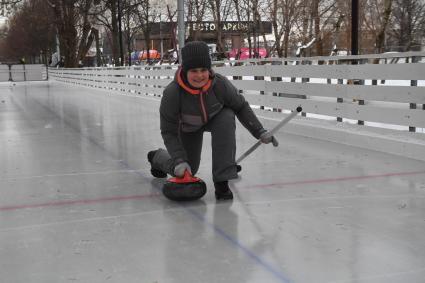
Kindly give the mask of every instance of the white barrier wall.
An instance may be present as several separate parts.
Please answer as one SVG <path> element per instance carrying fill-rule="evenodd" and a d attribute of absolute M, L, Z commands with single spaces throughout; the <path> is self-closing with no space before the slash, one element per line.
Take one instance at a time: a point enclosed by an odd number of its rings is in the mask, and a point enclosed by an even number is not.
<path fill-rule="evenodd" d="M 299 127 L 293 131 L 306 136 L 313 136 L 308 132 L 315 132 L 314 137 L 350 144 L 362 146 L 357 137 L 346 138 L 355 133 L 359 136 L 368 131 L 368 136 L 375 136 L 376 142 L 366 138 L 365 144 L 369 148 L 380 150 L 385 147 L 381 138 L 392 139 L 392 143 L 385 151 L 425 160 L 425 140 L 423 130 L 425 126 L 425 65 L 423 61 L 425 53 L 416 52 L 392 55 L 372 56 L 349 56 L 335 61 L 340 57 L 326 57 L 258 60 L 231 62 L 215 62 L 214 70 L 228 77 L 254 107 L 259 115 L 278 120 L 291 110 L 301 104 L 305 118 L 298 119 Z M 135 95 L 161 96 L 164 88 L 173 78 L 177 66 L 148 66 L 144 67 L 73 69 L 49 69 L 50 77 L 59 81 Z M 315 125 L 315 129 L 323 129 L 320 133 L 310 130 L 305 121 Z M 422 153 L 405 146 L 412 143 L 422 149 Z M 397 58 L 398 64 L 383 64 L 390 59 L 394 62 Z M 356 65 L 346 64 L 354 60 L 358 61 Z M 320 125 L 316 124 L 318 118 L 323 119 Z M 369 64 L 369 60 L 382 64 Z M 401 142 L 398 147 L 393 144 Z"/>
<path fill-rule="evenodd" d="M 12 65 L 11 68 L 11 75 L 12 81 L 17 81 L 15 82 L 21 81 L 25 81 L 25 74 L 24 65 Z"/>
<path fill-rule="evenodd" d="M 36 81 L 47 80 L 47 73 L 46 66 L 41 64 L 20 64 L 18 65 L 4 65 L 0 65 L 0 82 L 9 81 L 9 80 L 17 82 L 26 81 Z"/>
<path fill-rule="evenodd" d="M 46 67 L 45 65 L 37 64 L 33 64 L 29 65 L 24 65 L 25 67 L 25 71 L 26 75 L 25 77 L 26 81 L 35 81 L 46 80 L 47 78 L 47 72 Z"/>
<path fill-rule="evenodd" d="M 9 81 L 10 76 L 9 71 L 9 67 L 6 65 L 0 65 L 0 82 L 4 82 Z"/>

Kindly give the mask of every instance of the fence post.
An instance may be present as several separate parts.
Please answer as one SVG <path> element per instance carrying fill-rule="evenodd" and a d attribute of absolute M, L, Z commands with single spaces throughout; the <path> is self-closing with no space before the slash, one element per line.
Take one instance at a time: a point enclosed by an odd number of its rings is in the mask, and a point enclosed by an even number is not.
<path fill-rule="evenodd" d="M 245 65 L 241 62 L 235 62 L 233 66 L 242 66 Z M 242 80 L 242 76 L 233 76 L 233 80 Z M 239 94 L 243 94 L 243 90 L 241 89 L 239 89 L 238 92 Z"/>
<path fill-rule="evenodd" d="M 287 94 L 282 96 L 294 98 L 306 99 L 308 97 L 305 95 L 299 95 Z M 311 61 L 300 60 L 296 60 L 293 65 L 304 65 L 306 64 L 311 65 Z M 303 77 L 302 76 L 301 81 L 302 84 L 307 83 L 310 81 L 310 78 L 305 78 Z M 291 83 L 296 83 L 296 77 L 291 77 Z M 301 112 L 301 115 L 305 117 L 307 116 L 306 113 L 307 112 Z M 297 57 L 299 57 L 298 55 Z"/>
<path fill-rule="evenodd" d="M 303 77 L 301 80 L 302 83 L 308 83 L 310 82 L 310 78 L 308 76 L 307 78 Z M 302 65 L 312 65 L 312 61 L 307 61 L 303 60 L 302 63 Z M 307 117 L 307 113 L 305 112 L 301 112 L 301 114 L 303 117 Z M 301 95 L 300 98 L 303 99 L 307 99 L 307 96 L 305 95 Z M 318 64 L 320 64 L 320 61 L 318 61 Z"/>
<path fill-rule="evenodd" d="M 13 81 L 12 77 L 11 64 L 8 64 L 9 74 L 9 81 Z"/>
<path fill-rule="evenodd" d="M 414 63 L 418 63 L 420 61 L 420 57 L 413 56 L 411 59 L 411 62 Z M 417 109 L 417 104 L 415 103 L 410 103 L 409 108 L 412 109 Z M 411 80 L 410 85 L 411 86 L 417 86 L 417 80 Z M 416 132 L 416 127 L 409 126 L 409 132 Z M 424 109 L 424 106 L 423 107 Z"/>
<path fill-rule="evenodd" d="M 23 67 L 24 81 L 26 81 L 26 72 L 25 63 L 23 63 Z"/>
<path fill-rule="evenodd" d="M 271 81 L 282 81 L 282 77 L 280 76 L 278 77 L 271 77 Z M 284 63 L 281 61 L 273 61 L 272 60 L 271 65 L 281 65 Z M 272 92 L 272 96 L 277 96 L 277 97 L 281 96 L 281 93 L 276 92 Z M 273 108 L 273 112 L 282 112 L 282 109 L 280 108 Z M 285 62 L 286 64 L 286 61 Z"/>
<path fill-rule="evenodd" d="M 264 76 L 254 76 L 254 80 L 260 80 L 264 81 Z M 253 66 L 258 65 L 256 66 L 260 65 L 263 65 L 262 62 L 257 61 L 257 62 L 250 63 L 255 65 Z M 264 91 L 260 91 L 260 95 L 264 95 L 265 93 Z M 261 104 L 260 109 L 263 110 L 265 109 L 263 104 L 262 106 Z"/>
<path fill-rule="evenodd" d="M 363 85 L 365 84 L 365 80 L 361 80 L 357 79 L 353 81 L 353 84 L 356 85 Z M 365 105 L 365 101 L 363 100 L 358 100 L 358 105 Z M 364 121 L 360 120 L 358 120 L 358 125 L 364 125 Z M 367 61 L 365 60 L 358 60 L 361 61 L 356 63 L 358 64 L 363 64 Z"/>
<path fill-rule="evenodd" d="M 338 78 L 337 80 L 337 84 L 342 84 L 344 83 L 344 79 L 342 79 Z M 343 103 L 343 98 L 341 97 L 337 97 L 337 104 L 339 103 Z M 337 117 L 337 122 L 343 122 L 343 118 L 341 117 Z M 342 60 L 338 60 L 336 63 L 337 65 L 341 65 L 343 62 Z M 350 80 L 348 78 L 347 80 L 347 84 L 349 84 Z M 348 65 L 350 61 L 346 61 L 347 65 Z"/>

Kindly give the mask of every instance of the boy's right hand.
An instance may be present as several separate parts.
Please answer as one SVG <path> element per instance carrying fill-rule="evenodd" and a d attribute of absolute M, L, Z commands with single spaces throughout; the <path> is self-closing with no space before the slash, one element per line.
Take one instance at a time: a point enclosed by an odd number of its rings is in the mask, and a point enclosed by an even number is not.
<path fill-rule="evenodd" d="M 277 147 L 279 143 L 278 142 L 276 138 L 272 135 L 271 134 L 269 131 L 265 131 L 260 135 L 260 139 L 262 143 L 267 144 L 272 143 L 274 147 Z"/>
<path fill-rule="evenodd" d="M 177 177 L 183 177 L 186 170 L 191 174 L 192 174 L 190 165 L 186 162 L 182 162 L 182 163 L 177 164 L 174 169 L 174 175 Z"/>

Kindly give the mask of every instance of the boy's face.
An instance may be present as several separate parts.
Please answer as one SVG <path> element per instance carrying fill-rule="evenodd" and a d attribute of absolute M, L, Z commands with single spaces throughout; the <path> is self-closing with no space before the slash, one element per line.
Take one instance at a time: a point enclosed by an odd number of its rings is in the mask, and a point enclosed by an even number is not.
<path fill-rule="evenodd" d="M 209 79 L 209 70 L 206 68 L 194 68 L 196 69 L 192 69 L 188 70 L 187 74 L 187 78 L 190 85 L 195 88 L 201 88 L 205 85 L 206 85 Z"/>

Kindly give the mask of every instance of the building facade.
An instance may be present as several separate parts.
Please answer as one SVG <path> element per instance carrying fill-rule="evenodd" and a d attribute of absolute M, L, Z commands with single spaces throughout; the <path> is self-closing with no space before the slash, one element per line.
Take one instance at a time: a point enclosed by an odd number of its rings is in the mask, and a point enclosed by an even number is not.
<path fill-rule="evenodd" d="M 236 48 L 240 48 L 244 46 L 244 40 L 249 37 L 260 37 L 260 36 L 272 34 L 272 26 L 271 22 L 261 21 L 263 22 L 249 22 L 227 21 L 221 23 L 221 37 L 224 49 L 224 51 L 229 51 Z M 177 22 L 160 22 L 156 23 L 152 23 L 150 27 L 150 36 L 149 49 L 162 50 L 166 50 L 175 49 L 177 44 Z M 201 40 L 211 44 L 217 44 L 218 34 L 219 31 L 214 21 L 204 21 L 202 22 L 186 22 L 186 32 L 185 30 L 186 41 Z M 136 37 L 134 44 L 136 50 L 146 50 L 148 46 L 143 33 L 139 33 Z"/>

